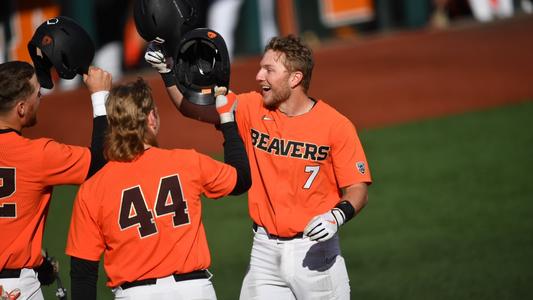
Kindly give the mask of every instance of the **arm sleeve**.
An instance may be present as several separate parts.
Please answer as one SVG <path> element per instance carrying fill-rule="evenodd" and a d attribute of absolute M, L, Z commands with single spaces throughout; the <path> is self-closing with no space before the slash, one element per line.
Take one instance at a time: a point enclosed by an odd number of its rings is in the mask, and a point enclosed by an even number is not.
<path fill-rule="evenodd" d="M 230 195 L 238 195 L 247 191 L 251 185 L 251 175 L 248 158 L 245 149 L 243 142 L 238 133 L 236 122 L 231 122 L 219 125 L 224 137 L 224 162 L 234 167 L 237 171 L 237 180 L 234 188 Z"/>
<path fill-rule="evenodd" d="M 92 178 L 81 185 L 74 203 L 65 251 L 67 255 L 94 261 L 98 261 L 105 249 L 105 240 L 97 219 L 99 212 L 98 208 L 100 204 L 95 191 L 88 186 L 91 182 Z"/>
<path fill-rule="evenodd" d="M 71 291 L 72 299 L 83 300 L 93 300 L 97 299 L 97 290 L 96 285 L 97 285 L 99 262 L 87 260 L 75 257 L 71 257 L 71 268 L 70 272 L 71 282 Z"/>
<path fill-rule="evenodd" d="M 104 114 L 104 116 L 98 116 L 93 119 L 93 128 L 91 144 L 90 153 L 91 151 L 91 160 L 88 173 L 86 179 L 90 178 L 94 174 L 104 166 L 106 162 L 103 152 L 105 132 L 107 128 L 107 118 Z"/>
<path fill-rule="evenodd" d="M 332 133 L 333 141 L 332 154 L 333 166 L 339 187 L 345 187 L 357 183 L 364 182 L 370 184 L 372 181 L 370 172 L 365 154 L 356 130 L 353 124 L 345 118 L 342 123 L 336 126 L 337 130 L 335 133 Z"/>

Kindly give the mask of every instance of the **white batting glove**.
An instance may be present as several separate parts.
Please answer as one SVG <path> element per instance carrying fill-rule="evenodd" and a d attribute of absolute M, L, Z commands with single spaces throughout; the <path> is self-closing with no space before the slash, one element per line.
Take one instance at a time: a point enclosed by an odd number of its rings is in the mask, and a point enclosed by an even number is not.
<path fill-rule="evenodd" d="M 222 124 L 235 121 L 234 117 L 234 113 L 237 103 L 237 99 L 235 94 L 231 91 L 226 95 L 227 87 L 215 87 L 214 89 L 216 100 L 216 108 L 218 113 L 220 117 L 220 123 Z"/>
<path fill-rule="evenodd" d="M 168 73 L 172 71 L 173 61 L 172 57 L 166 57 L 164 53 L 163 49 L 160 43 L 150 42 L 146 50 L 144 58 L 146 62 L 147 62 L 160 73 L 165 74 L 163 73 Z"/>
<path fill-rule="evenodd" d="M 331 239 L 336 233 L 341 225 L 344 224 L 346 218 L 342 210 L 338 208 L 334 208 L 327 212 L 320 215 L 314 217 L 307 225 L 304 230 L 304 235 L 309 237 L 313 241 L 322 242 Z"/>

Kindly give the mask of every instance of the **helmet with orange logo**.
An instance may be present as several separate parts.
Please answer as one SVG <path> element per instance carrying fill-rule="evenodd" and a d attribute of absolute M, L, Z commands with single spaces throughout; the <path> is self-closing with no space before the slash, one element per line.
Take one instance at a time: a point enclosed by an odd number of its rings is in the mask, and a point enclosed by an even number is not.
<path fill-rule="evenodd" d="M 215 86 L 226 86 L 229 91 L 230 69 L 230 61 L 226 44 L 222 36 L 215 31 L 207 28 L 197 28 L 186 33 L 183 37 L 176 51 L 174 72 L 178 87 L 185 99 L 195 104 L 202 105 L 212 105 L 215 103 L 214 90 Z"/>
<path fill-rule="evenodd" d="M 50 71 L 53 66 L 61 78 L 68 79 L 72 79 L 78 74 L 86 74 L 95 54 L 95 47 L 88 33 L 77 23 L 72 19 L 62 16 L 58 16 L 42 23 L 36 30 L 32 38 L 28 44 L 28 50 L 33 61 L 39 83 L 45 88 L 50 89 L 53 87 L 53 83 Z"/>

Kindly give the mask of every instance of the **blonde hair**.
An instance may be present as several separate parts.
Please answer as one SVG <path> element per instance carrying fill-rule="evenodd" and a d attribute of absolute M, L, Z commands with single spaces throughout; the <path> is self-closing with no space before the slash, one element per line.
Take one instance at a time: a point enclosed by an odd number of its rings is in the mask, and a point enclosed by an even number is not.
<path fill-rule="evenodd" d="M 107 160 L 112 161 L 117 161 L 128 162 L 133 160 L 144 153 L 144 144 L 157 146 L 157 141 L 155 135 L 148 130 L 147 118 L 151 111 L 155 109 L 155 104 L 153 100 L 150 87 L 142 78 L 138 78 L 137 81 L 117 86 L 111 89 L 106 104 L 107 117 L 109 126 L 106 134 L 104 148 L 104 154 Z"/>
<path fill-rule="evenodd" d="M 285 54 L 285 58 L 283 63 L 289 72 L 301 71 L 303 75 L 302 86 L 305 92 L 307 92 L 310 85 L 314 63 L 312 55 L 312 50 L 298 37 L 294 35 L 290 35 L 282 37 L 273 37 L 265 47 L 264 52 L 270 50 Z"/>

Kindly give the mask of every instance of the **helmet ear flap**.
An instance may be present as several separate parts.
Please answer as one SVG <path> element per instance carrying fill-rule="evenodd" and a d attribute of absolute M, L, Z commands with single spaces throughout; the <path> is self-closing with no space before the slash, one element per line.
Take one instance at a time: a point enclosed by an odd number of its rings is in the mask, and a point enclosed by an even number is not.
<path fill-rule="evenodd" d="M 45 55 L 41 56 L 37 54 L 37 47 L 30 42 L 28 45 L 28 49 L 35 69 L 37 79 L 41 86 L 47 89 L 53 89 L 53 83 L 51 75 L 51 69 L 53 65 L 50 61 Z"/>
<path fill-rule="evenodd" d="M 53 88 L 53 83 L 50 72 L 51 68 L 55 67 L 59 77 L 66 79 L 72 79 L 78 74 L 83 74 L 87 73 L 95 53 L 95 47 L 89 35 L 80 25 L 70 18 L 62 16 L 58 16 L 44 22 L 37 28 L 28 45 L 28 49 L 36 70 L 38 80 L 43 87 L 49 89 Z"/>

